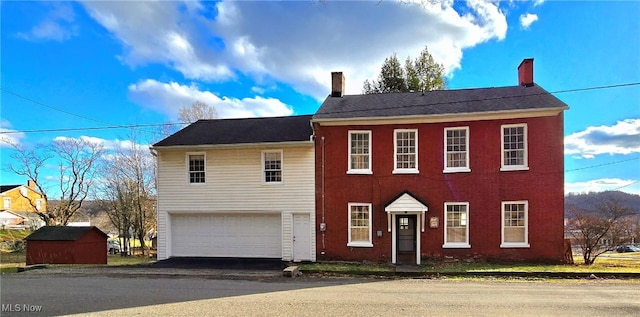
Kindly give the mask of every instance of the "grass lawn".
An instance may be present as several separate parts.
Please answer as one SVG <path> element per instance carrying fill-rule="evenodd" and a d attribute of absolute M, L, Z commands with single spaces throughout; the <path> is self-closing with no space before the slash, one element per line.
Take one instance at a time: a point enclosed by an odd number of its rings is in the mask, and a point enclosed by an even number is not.
<path fill-rule="evenodd" d="M 2 252 L 0 255 L 0 272 L 5 273 L 13 273 L 17 272 L 17 268 L 26 265 L 26 254 L 23 252 Z M 140 264 L 155 261 L 155 258 L 151 258 L 148 256 L 128 256 L 124 257 L 119 255 L 109 255 L 107 258 L 107 266 L 119 266 Z M 82 264 L 81 264 L 73 266 L 87 266 Z M 70 266 L 68 265 L 55 265 L 58 266 Z"/>
<path fill-rule="evenodd" d="M 0 230 L 0 241 L 4 241 L 21 240 L 25 238 L 27 236 L 33 232 L 26 230 Z"/>
<path fill-rule="evenodd" d="M 125 256 L 125 257 L 118 255 L 109 255 L 107 261 L 109 266 L 115 266 L 134 265 L 152 262 L 155 261 L 155 258 L 151 258 L 148 256 Z"/>
<path fill-rule="evenodd" d="M 421 266 L 423 272 L 428 273 L 469 272 L 571 272 L 597 273 L 600 272 L 623 273 L 633 272 L 640 273 L 640 253 L 625 253 L 621 254 L 613 253 L 602 255 L 598 257 L 593 265 L 583 265 L 580 257 L 575 257 L 575 264 L 554 265 L 515 263 L 506 263 L 502 264 L 490 263 L 445 262 L 437 261 L 424 261 Z M 395 267 L 388 264 L 384 264 L 340 263 L 330 262 L 328 263 L 308 263 L 300 265 L 301 269 L 305 270 L 315 270 L 323 272 L 361 272 L 365 271 L 380 272 L 395 272 Z"/>

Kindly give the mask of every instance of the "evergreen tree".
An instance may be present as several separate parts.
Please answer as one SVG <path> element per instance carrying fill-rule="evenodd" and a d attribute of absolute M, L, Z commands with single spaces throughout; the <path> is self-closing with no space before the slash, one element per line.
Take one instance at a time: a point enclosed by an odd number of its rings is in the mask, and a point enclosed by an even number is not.
<path fill-rule="evenodd" d="M 428 51 L 426 46 L 418 57 L 413 60 L 408 56 L 403 69 L 395 53 L 385 59 L 377 80 L 370 81 L 366 79 L 363 85 L 363 90 L 365 94 L 378 93 L 399 92 L 420 91 L 438 90 L 446 89 L 446 81 L 444 75 L 444 67 L 436 62 Z"/>

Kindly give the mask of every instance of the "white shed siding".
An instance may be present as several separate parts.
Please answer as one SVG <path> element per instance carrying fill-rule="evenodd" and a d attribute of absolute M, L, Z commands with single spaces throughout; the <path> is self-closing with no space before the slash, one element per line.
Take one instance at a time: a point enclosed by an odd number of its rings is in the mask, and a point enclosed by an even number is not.
<path fill-rule="evenodd" d="M 280 148 L 277 144 L 266 146 L 212 148 L 206 149 L 199 147 L 193 151 L 181 150 L 158 149 L 158 259 L 165 259 L 171 256 L 170 214 L 191 213 L 254 213 L 258 212 L 269 213 L 282 213 L 283 251 L 283 259 L 288 260 L 292 253 L 291 226 L 291 213 L 310 213 L 311 227 L 315 227 L 315 196 L 314 147 L 310 142 L 297 146 L 286 145 Z M 267 184 L 263 183 L 262 164 L 262 150 L 282 150 L 282 184 Z M 189 184 L 187 175 L 186 152 L 204 152 L 206 157 L 205 170 L 206 180 L 205 184 Z M 312 253 L 315 259 L 315 235 L 312 239 L 313 246 Z"/>

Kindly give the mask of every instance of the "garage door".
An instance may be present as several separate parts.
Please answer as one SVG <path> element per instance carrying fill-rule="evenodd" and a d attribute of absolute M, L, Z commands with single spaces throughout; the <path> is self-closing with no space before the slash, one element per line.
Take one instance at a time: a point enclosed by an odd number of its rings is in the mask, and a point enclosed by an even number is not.
<path fill-rule="evenodd" d="M 279 214 L 255 214 L 233 215 L 207 214 L 205 215 L 173 215 L 171 219 L 172 235 L 172 256 L 234 257 L 282 258 L 281 218 Z"/>

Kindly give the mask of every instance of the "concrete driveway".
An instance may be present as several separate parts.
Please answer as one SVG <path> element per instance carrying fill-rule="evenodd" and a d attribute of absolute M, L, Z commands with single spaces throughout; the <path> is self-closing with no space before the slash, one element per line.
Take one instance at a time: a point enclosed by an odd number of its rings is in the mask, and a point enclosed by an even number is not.
<path fill-rule="evenodd" d="M 175 258 L 171 258 L 144 265 L 153 268 L 180 269 L 200 269 L 233 270 L 251 270 L 256 271 L 281 270 L 287 267 L 287 263 L 277 259 L 251 258 L 247 259 L 235 258 L 218 258 L 196 257 L 179 257 Z"/>

